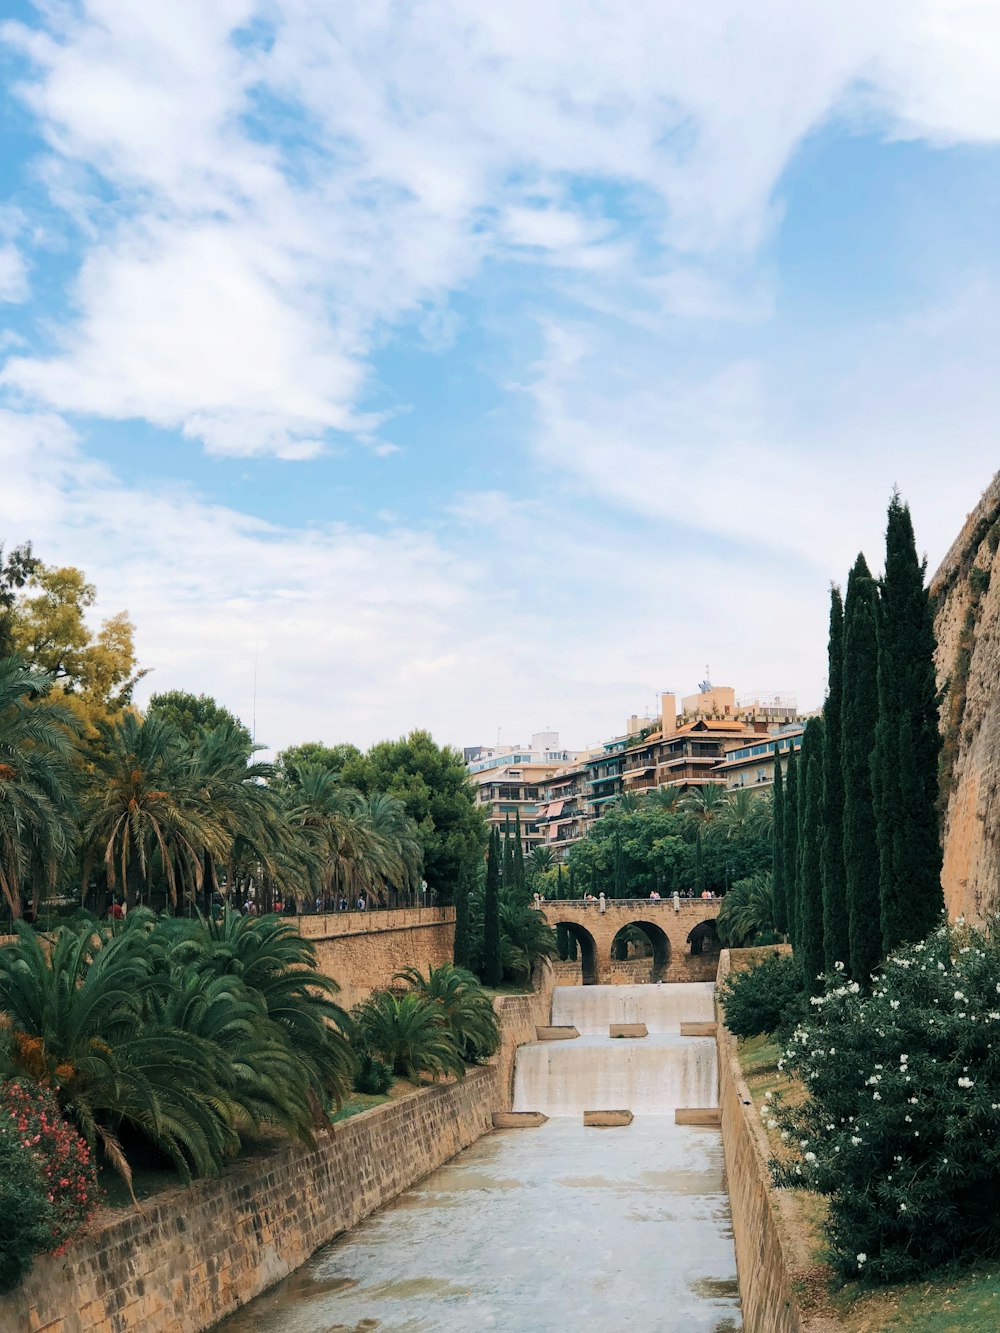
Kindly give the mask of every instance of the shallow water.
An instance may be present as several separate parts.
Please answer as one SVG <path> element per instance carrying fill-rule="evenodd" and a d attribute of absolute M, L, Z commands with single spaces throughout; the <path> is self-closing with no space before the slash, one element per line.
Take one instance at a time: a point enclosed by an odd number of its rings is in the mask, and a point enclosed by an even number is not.
<path fill-rule="evenodd" d="M 720 1132 L 673 1124 L 672 1107 L 716 1105 L 715 1042 L 678 1036 L 679 1021 L 710 1018 L 712 986 L 559 987 L 553 1021 L 573 1024 L 590 1034 L 567 1042 L 532 1044 L 517 1051 L 515 1107 L 543 1111 L 554 1117 L 538 1129 L 501 1131 L 489 1135 L 313 1257 L 303 1269 L 221 1325 L 220 1333 L 466 1333 L 565 1333 L 574 1326 L 594 1333 L 728 1333 L 742 1328 Z M 583 1109 L 631 1109 L 636 1117 L 626 1128 L 583 1128 Z M 647 1022 L 649 1037 L 611 1040 L 606 1024 L 621 1021 Z"/>
<path fill-rule="evenodd" d="M 577 1117 L 555 1119 L 536 1130 L 501 1131 L 487 1137 L 315 1256 L 305 1268 L 220 1326 L 227 1333 L 461 1333 L 482 1329 L 506 1333 L 564 1333 L 573 1326 L 597 1333 L 720 1333 L 741 1328 L 727 1196 L 724 1189 L 721 1139 L 717 1131 L 674 1126 L 668 1117 L 644 1116 L 622 1129 L 585 1129 Z"/>

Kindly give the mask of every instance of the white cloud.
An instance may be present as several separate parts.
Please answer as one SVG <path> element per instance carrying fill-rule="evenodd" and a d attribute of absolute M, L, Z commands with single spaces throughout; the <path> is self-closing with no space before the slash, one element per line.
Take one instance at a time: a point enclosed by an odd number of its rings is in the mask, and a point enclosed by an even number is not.
<path fill-rule="evenodd" d="M 61 165 L 48 167 L 53 190 L 91 240 L 73 296 L 77 310 L 54 353 L 19 356 L 6 367 L 6 385 L 58 408 L 178 426 L 219 452 L 308 456 L 331 430 L 356 430 L 367 356 L 387 325 L 421 305 L 437 306 L 474 273 L 485 255 L 520 249 L 530 261 L 588 273 L 577 293 L 605 310 L 631 285 L 637 305 L 692 319 L 767 312 L 768 300 L 754 280 L 743 293 L 731 291 L 734 256 L 750 256 L 775 223 L 777 183 L 802 139 L 839 108 L 852 108 L 888 133 L 987 143 L 1000 137 L 997 7 L 979 0 L 888 0 L 874 9 L 858 0 L 804 6 L 796 0 L 693 6 L 680 0 L 639 0 L 625 7 L 521 0 L 490 8 L 460 0 L 339 7 L 298 0 L 139 5 L 126 0 L 91 0 L 81 9 L 49 8 L 45 33 L 7 23 L 3 35 L 30 59 L 32 72 L 20 85 Z M 618 208 L 644 246 L 612 240 L 608 215 Z M 570 182 L 590 197 L 585 207 L 569 197 Z"/>
<path fill-rule="evenodd" d="M 13 243 L 0 243 L 0 302 L 19 303 L 28 299 L 29 291 L 27 268 L 22 255 Z"/>

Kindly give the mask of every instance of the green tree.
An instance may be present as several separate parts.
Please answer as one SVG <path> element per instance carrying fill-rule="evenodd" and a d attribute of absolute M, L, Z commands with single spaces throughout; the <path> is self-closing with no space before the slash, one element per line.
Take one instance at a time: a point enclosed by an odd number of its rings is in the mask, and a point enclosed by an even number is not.
<path fill-rule="evenodd" d="M 774 912 L 774 928 L 781 936 L 788 932 L 788 922 L 784 868 L 784 800 L 782 766 L 778 741 L 775 747 L 774 779 L 772 805 L 773 811 L 772 834 L 772 889 Z"/>
<path fill-rule="evenodd" d="M 402 994 L 385 991 L 374 994 L 354 1011 L 355 1023 L 364 1049 L 375 1055 L 398 1076 L 417 1081 L 426 1073 L 434 1077 L 451 1074 L 461 1077 L 465 1075 L 465 1066 L 450 1030 L 440 1019 L 437 1006 L 421 992 L 410 990 Z"/>
<path fill-rule="evenodd" d="M 841 754 L 844 786 L 844 866 L 849 938 L 850 975 L 866 987 L 881 955 L 879 872 L 872 784 L 872 760 L 878 711 L 876 618 L 876 587 L 863 555 L 859 555 L 849 575 L 845 600 Z"/>
<path fill-rule="evenodd" d="M 783 842 L 784 856 L 783 879 L 787 928 L 789 939 L 794 949 L 797 945 L 798 933 L 797 897 L 798 877 L 799 778 L 799 764 L 796 757 L 795 745 L 793 739 L 789 745 L 783 805 Z"/>
<path fill-rule="evenodd" d="M 471 888 L 468 867 L 462 866 L 454 896 L 456 917 L 453 947 L 453 960 L 456 967 L 466 969 L 470 967 L 471 957 L 470 922 L 469 901 Z"/>
<path fill-rule="evenodd" d="M 844 790 L 842 744 L 844 629 L 844 608 L 839 587 L 831 588 L 831 604 L 828 646 L 828 690 L 823 712 L 824 722 L 822 817 L 822 870 L 824 958 L 826 970 L 832 971 L 836 962 L 847 963 L 850 952 L 844 853 Z"/>
<path fill-rule="evenodd" d="M 774 897 L 772 876 L 763 872 L 750 878 L 735 882 L 722 901 L 717 922 L 719 937 L 727 947 L 742 947 L 752 944 L 759 935 L 770 935 L 773 939 L 774 927 Z"/>
<path fill-rule="evenodd" d="M 802 783 L 799 792 L 799 838 L 796 895 L 797 938 L 795 948 L 799 961 L 806 990 L 814 993 L 821 989 L 825 963 L 823 927 L 822 863 L 823 823 L 823 758 L 824 736 L 823 724 L 819 718 L 810 718 L 807 723 L 800 756 Z"/>
<path fill-rule="evenodd" d="M 74 738 L 77 720 L 60 699 L 48 697 L 49 678 L 26 668 L 19 658 L 4 658 L 0 660 L 0 891 L 13 918 L 21 915 L 22 898 L 30 894 L 35 910 L 44 891 L 54 886 L 60 866 L 71 856 L 76 840 L 75 813 L 76 777 Z"/>
<path fill-rule="evenodd" d="M 14 618 L 19 594 L 41 563 L 33 554 L 30 543 L 25 543 L 12 549 L 8 556 L 4 556 L 4 546 L 0 542 L 0 659 L 12 656 L 15 651 Z"/>
<path fill-rule="evenodd" d="M 516 891 L 525 901 L 528 897 L 528 885 L 523 846 L 523 838 L 520 813 L 519 808 L 516 813 L 513 860 L 514 886 Z"/>
<path fill-rule="evenodd" d="M 197 695 L 180 689 L 152 694 L 147 707 L 147 715 L 154 714 L 162 717 L 195 746 L 208 732 L 222 728 L 241 740 L 244 751 L 244 763 L 248 760 L 253 750 L 253 741 L 249 730 L 236 716 L 210 696 L 205 694 Z"/>
<path fill-rule="evenodd" d="M 502 852 L 498 830 L 493 829 L 490 836 L 487 858 L 485 882 L 484 919 L 483 981 L 488 985 L 496 987 L 502 981 L 503 969 L 501 949 L 500 902 L 500 885 Z"/>
<path fill-rule="evenodd" d="M 416 967 L 408 967 L 395 974 L 394 979 L 404 981 L 436 1007 L 439 1019 L 448 1031 L 464 1060 L 473 1062 L 487 1059 L 499 1049 L 500 1031 L 492 1001 L 475 976 L 466 970 L 445 962 L 438 967 L 429 966 L 426 978 Z"/>
<path fill-rule="evenodd" d="M 478 864 L 488 839 L 483 811 L 477 806 L 475 792 L 460 754 L 452 748 L 437 746 L 428 732 L 418 730 L 397 741 L 378 742 L 360 759 L 345 762 L 342 770 L 343 780 L 366 794 L 381 790 L 399 799 L 419 830 L 424 856 L 424 874 L 431 892 L 441 901 L 450 902 L 463 863 L 471 867 Z"/>
<path fill-rule="evenodd" d="M 367 785 L 357 781 L 357 773 L 363 770 L 364 757 L 358 748 L 348 743 L 329 746 L 321 742 L 305 742 L 298 745 L 288 747 L 277 755 L 276 768 L 279 780 L 294 785 L 299 784 L 299 770 L 304 766 L 324 768 L 339 776 L 346 774 L 343 779 L 346 786 L 355 785 L 367 790 Z"/>
<path fill-rule="evenodd" d="M 873 776 L 880 869 L 880 906 L 882 949 L 887 954 L 901 943 L 921 939 L 938 924 L 944 909 L 941 870 L 942 859 L 937 808 L 940 738 L 938 718 L 939 701 L 935 677 L 933 612 L 925 584 L 926 564 L 918 558 L 910 510 L 895 493 L 888 507 L 885 572 L 881 582 L 878 620 L 878 711 Z"/>

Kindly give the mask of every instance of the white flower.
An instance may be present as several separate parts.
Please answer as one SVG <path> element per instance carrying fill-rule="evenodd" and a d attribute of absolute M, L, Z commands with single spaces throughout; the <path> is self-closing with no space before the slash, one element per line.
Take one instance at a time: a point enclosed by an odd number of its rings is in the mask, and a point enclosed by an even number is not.
<path fill-rule="evenodd" d="M 962 991 L 956 990 L 954 993 L 953 998 L 961 1001 L 966 999 L 965 995 Z"/>
<path fill-rule="evenodd" d="M 959 1087 L 968 1089 L 974 1087 L 974 1081 L 966 1077 L 959 1077 L 957 1081 Z"/>
<path fill-rule="evenodd" d="M 855 1136 L 851 1136 L 851 1142 L 853 1146 L 859 1146 L 862 1142 L 862 1138 Z"/>
<path fill-rule="evenodd" d="M 873 1094 L 873 1100 L 881 1100 L 881 1094 L 876 1090 Z"/>
<path fill-rule="evenodd" d="M 768 1129 L 773 1130 L 777 1128 L 778 1122 L 772 1118 L 772 1119 L 767 1120 L 766 1124 Z"/>
<path fill-rule="evenodd" d="M 890 1007 L 894 1010 L 899 1009 L 900 1005 L 900 1001 L 895 999 L 890 1001 Z"/>
<path fill-rule="evenodd" d="M 773 1094 L 770 1090 L 765 1093 L 765 1100 L 770 1101 L 773 1099 Z"/>
<path fill-rule="evenodd" d="M 841 961 L 836 961 L 834 964 L 834 969 L 839 972 L 845 971 L 845 964 Z"/>
<path fill-rule="evenodd" d="M 900 1212 L 907 1212 L 907 1206 L 905 1203 L 901 1203 L 899 1209 Z"/>
<path fill-rule="evenodd" d="M 867 1257 L 866 1253 L 862 1252 L 857 1255 L 857 1260 L 859 1267 L 864 1265 L 867 1261 Z"/>

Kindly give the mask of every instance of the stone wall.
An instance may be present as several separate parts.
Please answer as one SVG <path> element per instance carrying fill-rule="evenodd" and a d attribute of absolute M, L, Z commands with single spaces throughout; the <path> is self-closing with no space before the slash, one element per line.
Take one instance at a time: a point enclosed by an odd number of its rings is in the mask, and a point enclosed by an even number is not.
<path fill-rule="evenodd" d="M 489 1066 L 470 1070 L 463 1081 L 434 1085 L 333 1125 L 312 1151 L 293 1144 L 235 1164 L 223 1177 L 168 1191 L 135 1208 L 107 1216 L 82 1233 L 64 1257 L 42 1257 L 17 1292 L 0 1299 L 0 1331 L 33 1333 L 200 1333 L 302 1265 L 315 1251 L 490 1131 L 492 1111 L 510 1109 L 515 1046 L 534 1039 L 535 1024 L 548 1022 L 552 977 L 547 968 L 537 993 L 499 998 L 496 1002 L 503 1038 L 500 1054 Z"/>
<path fill-rule="evenodd" d="M 802 1242 L 786 1191 L 772 1190 L 768 1168 L 769 1148 L 738 1063 L 736 1039 L 724 1028 L 720 1009 L 718 1028 L 719 1093 L 723 1141 L 745 1333 L 844 1333 L 838 1322 L 824 1316 L 803 1317 L 794 1294 L 810 1267 L 811 1258 Z M 719 971 L 720 981 L 733 969 L 728 950 L 722 953 Z"/>
<path fill-rule="evenodd" d="M 341 989 L 339 1003 L 349 1009 L 377 989 L 390 985 L 394 972 L 412 964 L 425 973 L 429 965 L 437 966 L 452 959 L 455 915 L 453 907 L 304 915 L 297 918 L 300 931 L 314 941 L 319 969 L 337 981 Z"/>
<path fill-rule="evenodd" d="M 999 472 L 966 522 L 930 584 L 935 604 L 938 682 L 945 690 L 941 719 L 943 740 L 942 788 L 944 864 L 942 877 L 949 915 L 981 921 L 1000 908 L 1000 581 L 997 549 L 1000 538 L 1000 476 Z"/>

